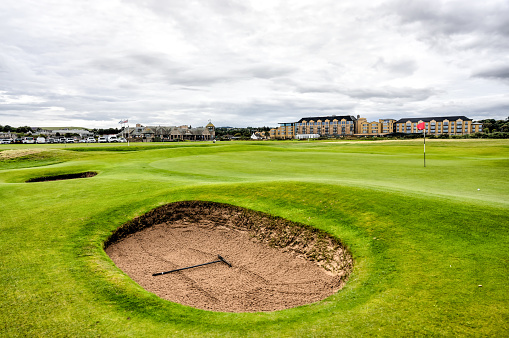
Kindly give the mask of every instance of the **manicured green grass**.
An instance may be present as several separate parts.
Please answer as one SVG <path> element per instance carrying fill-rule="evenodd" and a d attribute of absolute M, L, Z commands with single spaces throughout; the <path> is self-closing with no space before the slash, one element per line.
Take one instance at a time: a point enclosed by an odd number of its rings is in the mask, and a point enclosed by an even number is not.
<path fill-rule="evenodd" d="M 509 140 L 427 141 L 427 168 L 422 167 L 422 140 L 386 142 L 238 142 L 163 144 L 37 146 L 50 150 L 52 163 L 40 167 L 40 158 L 0 162 L 0 336 L 380 336 L 466 335 L 475 336 L 509 336 Z M 102 249 L 102 244 L 112 231 L 123 223 L 160 205 L 181 200 L 206 200 L 228 203 L 261 211 L 311 225 L 338 236 L 350 249 L 355 259 L 355 268 L 345 288 L 322 302 L 287 310 L 268 313 L 220 313 L 203 311 L 164 301 L 145 291 L 114 266 Z M 30 178 L 96 170 L 100 174 L 92 178 L 63 181 L 23 183 Z M 7 145 L 11 150 L 28 146 Z"/>

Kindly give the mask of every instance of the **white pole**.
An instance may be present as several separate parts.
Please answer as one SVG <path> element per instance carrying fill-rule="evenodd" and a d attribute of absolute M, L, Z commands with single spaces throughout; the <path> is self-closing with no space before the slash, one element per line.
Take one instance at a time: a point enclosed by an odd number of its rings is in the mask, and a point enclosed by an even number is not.
<path fill-rule="evenodd" d="M 424 124 L 424 166 L 426 169 L 426 124 Z"/>

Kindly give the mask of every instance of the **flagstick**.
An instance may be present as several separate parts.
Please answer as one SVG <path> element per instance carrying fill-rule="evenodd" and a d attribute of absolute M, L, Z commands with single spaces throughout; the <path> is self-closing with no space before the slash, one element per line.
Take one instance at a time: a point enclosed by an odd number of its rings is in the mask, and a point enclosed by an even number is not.
<path fill-rule="evenodd" d="M 424 168 L 426 168 L 426 124 L 424 127 Z"/>

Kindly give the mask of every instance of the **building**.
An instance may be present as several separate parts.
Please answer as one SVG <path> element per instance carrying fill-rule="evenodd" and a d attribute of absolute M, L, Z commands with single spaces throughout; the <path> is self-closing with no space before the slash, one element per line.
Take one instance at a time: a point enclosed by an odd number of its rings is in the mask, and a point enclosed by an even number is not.
<path fill-rule="evenodd" d="M 250 138 L 250 139 L 255 140 L 266 140 L 267 138 L 266 133 L 264 132 L 256 131 L 254 132 L 253 132 Z"/>
<path fill-rule="evenodd" d="M 270 130 L 270 138 L 273 139 L 291 139 L 295 138 L 295 130 L 294 123 L 279 123 L 280 127 L 276 128 Z"/>
<path fill-rule="evenodd" d="M 483 131 L 483 124 L 479 122 L 475 122 L 473 123 L 472 124 L 472 133 L 482 133 Z"/>
<path fill-rule="evenodd" d="M 356 121 L 355 136 L 384 136 L 393 132 L 394 128 L 394 123 L 397 121 L 393 119 L 379 119 L 378 122 L 374 121 L 369 123 L 366 118 L 361 118 L 359 115 Z"/>
<path fill-rule="evenodd" d="M 137 127 L 129 128 L 129 138 L 147 141 L 153 141 L 157 140 L 162 141 L 206 141 L 215 139 L 215 126 L 210 122 L 204 127 L 198 127 L 194 128 L 186 125 L 178 126 L 143 126 L 140 124 L 136 124 Z"/>
<path fill-rule="evenodd" d="M 278 128 L 270 129 L 270 139 L 302 139 L 324 137 L 338 137 L 353 136 L 355 132 L 355 124 L 356 118 L 352 116 L 341 116 L 331 115 L 333 116 L 315 117 L 310 117 L 302 118 L 298 121 L 293 123 L 280 123 Z"/>
<path fill-rule="evenodd" d="M 394 132 L 399 133 L 405 133 L 405 134 L 422 132 L 417 129 L 417 124 L 424 122 L 426 134 L 431 135 L 440 135 L 444 134 L 453 135 L 464 135 L 476 132 L 482 132 L 482 124 L 478 123 L 472 123 L 472 120 L 464 116 L 451 116 L 447 117 L 437 117 L 415 118 L 404 118 L 395 122 Z"/>
<path fill-rule="evenodd" d="M 88 130 L 84 129 L 70 129 L 66 128 L 64 129 L 57 129 L 47 130 L 43 129 L 39 130 L 39 134 L 44 134 L 52 137 L 57 136 L 63 136 L 67 134 L 73 135 L 76 134 L 81 138 L 93 137 L 94 133 Z"/>
<path fill-rule="evenodd" d="M 329 138 L 338 138 L 351 136 L 366 137 L 385 136 L 394 133 L 408 134 L 415 133 L 423 133 L 417 130 L 417 124 L 424 122 L 427 134 L 432 135 L 465 135 L 483 131 L 482 123 L 473 123 L 472 120 L 464 116 L 435 117 L 417 118 L 404 118 L 396 121 L 395 119 L 382 119 L 370 122 L 365 118 L 350 116 L 337 116 L 336 115 L 321 117 L 311 117 L 303 118 L 296 122 L 292 123 L 280 123 L 278 127 L 270 130 L 270 139 L 307 139 L 324 137 Z"/>

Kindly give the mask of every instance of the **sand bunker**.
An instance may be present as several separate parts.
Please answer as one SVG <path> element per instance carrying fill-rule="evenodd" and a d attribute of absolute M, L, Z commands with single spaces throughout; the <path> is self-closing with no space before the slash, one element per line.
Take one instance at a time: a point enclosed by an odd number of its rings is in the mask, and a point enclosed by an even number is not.
<path fill-rule="evenodd" d="M 335 293 L 343 287 L 352 268 L 352 257 L 339 240 L 313 228 L 262 213 L 229 205 L 210 202 L 187 201 L 165 205 L 123 225 L 105 242 L 105 250 L 118 267 L 145 289 L 167 300 L 206 310 L 230 312 L 276 311 L 319 301 Z M 155 273 L 219 260 L 218 255 L 224 257 L 233 267 L 221 262 L 158 276 L 151 276 Z"/>
<path fill-rule="evenodd" d="M 52 176 L 48 176 L 33 178 L 26 181 L 27 183 L 38 182 L 50 181 L 65 180 L 72 179 L 85 178 L 92 177 L 97 175 L 97 172 L 82 172 L 84 173 L 69 174 L 65 174 Z"/>
<path fill-rule="evenodd" d="M 12 159 L 30 155 L 40 153 L 44 151 L 47 151 L 47 149 L 11 149 L 13 150 L 8 150 L 0 151 L 0 159 Z"/>

